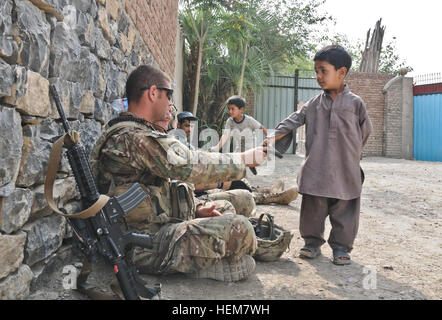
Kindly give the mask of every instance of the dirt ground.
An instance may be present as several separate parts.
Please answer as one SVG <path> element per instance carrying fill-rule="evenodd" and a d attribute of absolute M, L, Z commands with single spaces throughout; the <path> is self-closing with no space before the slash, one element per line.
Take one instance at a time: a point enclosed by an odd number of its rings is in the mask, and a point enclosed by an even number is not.
<path fill-rule="evenodd" d="M 363 159 L 361 164 L 366 177 L 362 193 L 360 226 L 352 254 L 352 264 L 348 266 L 336 266 L 331 263 L 331 250 L 327 243 L 322 248 L 322 255 L 314 260 L 301 259 L 298 255 L 303 243 L 298 230 L 301 195 L 287 206 L 279 205 L 258 205 L 257 214 L 270 211 L 275 217 L 275 223 L 294 231 L 294 235 L 289 250 L 276 262 L 257 262 L 255 273 L 247 280 L 235 283 L 225 283 L 206 279 L 194 280 L 180 274 L 165 276 L 143 276 L 150 286 L 158 282 L 162 284 L 162 298 L 170 300 L 270 300 L 336 299 L 341 300 L 420 299 L 439 300 L 442 296 L 442 162 L 437 163 L 373 157 Z M 81 261 L 71 255 L 68 246 L 61 251 L 53 267 L 53 273 L 43 276 L 38 285 L 34 287 L 28 299 L 56 299 L 83 300 L 88 298 L 75 291 L 62 289 L 63 266 Z M 285 185 L 296 184 L 296 176 L 303 158 L 296 155 L 285 155 L 283 159 L 276 159 L 277 168 L 272 176 L 266 175 L 258 168 L 259 176 L 247 175 L 253 185 L 268 186 L 278 179 L 283 179 Z M 99 262 L 90 277 L 91 282 L 109 284 L 113 278 L 111 267 Z M 327 219 L 325 235 L 327 240 L 331 225 Z"/>

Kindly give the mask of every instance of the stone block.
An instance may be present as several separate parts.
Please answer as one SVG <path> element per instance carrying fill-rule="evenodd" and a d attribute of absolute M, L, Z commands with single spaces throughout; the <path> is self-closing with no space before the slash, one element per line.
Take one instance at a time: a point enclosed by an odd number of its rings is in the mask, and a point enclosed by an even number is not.
<path fill-rule="evenodd" d="M 22 263 L 24 257 L 23 252 L 26 240 L 26 233 L 20 232 L 15 235 L 4 235 L 0 234 L 0 279 L 3 279 L 11 273 L 16 271 Z"/>
<path fill-rule="evenodd" d="M 38 73 L 28 70 L 25 77 L 23 74 L 23 69 L 19 68 L 16 68 L 16 80 L 13 86 L 11 97 L 5 97 L 5 102 L 12 105 L 16 106 L 16 109 L 28 115 L 42 117 L 47 117 L 51 110 L 49 98 L 49 81 Z"/>
<path fill-rule="evenodd" d="M 5 279 L 0 281 L 0 300 L 19 300 L 26 299 L 30 292 L 30 285 L 33 278 L 33 274 L 31 270 L 27 265 L 23 264 L 16 273 L 10 275 Z"/>
<path fill-rule="evenodd" d="M 0 137 L 2 137 L 0 140 L 0 197 L 7 197 L 12 193 L 15 188 L 15 183 L 19 170 L 19 166 L 22 154 L 23 139 L 20 114 L 12 108 L 6 107 L 2 107 L 0 104 Z"/>
<path fill-rule="evenodd" d="M 16 188 L 10 195 L 11 196 L 5 198 L 1 198 L 2 204 L 0 207 L 0 230 L 5 233 L 10 234 L 19 230 L 27 221 L 30 215 L 31 208 L 32 202 L 32 194 L 31 190 L 27 189 L 20 188 Z"/>
<path fill-rule="evenodd" d="M 25 248 L 24 261 L 27 265 L 32 266 L 36 263 L 46 258 L 56 251 L 61 246 L 65 231 L 65 226 L 66 222 L 65 218 L 59 215 L 52 215 L 52 216 L 41 218 L 27 224 L 21 229 L 27 233 L 27 240 Z"/>

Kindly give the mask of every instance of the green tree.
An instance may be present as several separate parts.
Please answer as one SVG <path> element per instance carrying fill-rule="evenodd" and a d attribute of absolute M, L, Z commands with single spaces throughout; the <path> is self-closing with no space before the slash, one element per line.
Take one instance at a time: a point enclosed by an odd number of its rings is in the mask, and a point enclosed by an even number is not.
<path fill-rule="evenodd" d="M 207 49 L 205 46 L 208 39 L 215 38 L 216 36 L 217 24 L 220 21 L 219 17 L 222 13 L 220 4 L 216 1 L 204 0 L 184 0 L 185 7 L 184 7 L 182 16 L 180 15 L 182 28 L 186 31 L 185 35 L 187 36 L 192 35 L 187 39 L 191 39 L 191 46 L 195 46 L 197 43 L 197 59 L 195 75 L 193 100 L 192 107 L 192 111 L 195 115 L 197 111 L 202 62 L 204 53 Z"/>
<path fill-rule="evenodd" d="M 314 46 L 313 44 L 318 36 L 317 31 L 329 17 L 318 13 L 318 9 L 324 1 L 320 0 L 294 0 L 290 1 L 280 0 L 227 0 L 216 1 L 219 5 L 218 16 L 214 17 L 218 26 L 211 39 L 205 39 L 207 45 L 210 49 L 205 49 L 199 72 L 201 77 L 198 95 L 198 114 L 203 121 L 220 121 L 225 99 L 233 93 L 240 93 L 244 96 L 257 93 L 271 73 L 285 71 L 299 57 L 305 57 Z M 194 57 L 196 48 L 195 42 L 190 41 L 196 37 L 186 32 L 195 32 L 196 28 L 183 30 L 186 40 L 186 63 L 190 63 Z M 187 64 L 186 71 L 198 72 L 191 66 Z M 201 1 L 189 1 L 183 3 L 188 6 Z M 196 76 L 188 74 L 186 80 L 196 79 Z M 180 18 L 186 11 L 186 5 L 180 12 Z M 195 97 L 195 93 L 185 92 L 185 95 Z"/>
<path fill-rule="evenodd" d="M 409 72 L 413 71 L 413 68 L 407 64 L 406 60 L 402 59 L 399 55 L 396 45 L 396 39 L 394 38 L 388 42 L 383 48 L 381 52 L 380 59 L 379 72 L 382 73 L 393 74 L 397 74 L 401 68 L 406 68 Z"/>

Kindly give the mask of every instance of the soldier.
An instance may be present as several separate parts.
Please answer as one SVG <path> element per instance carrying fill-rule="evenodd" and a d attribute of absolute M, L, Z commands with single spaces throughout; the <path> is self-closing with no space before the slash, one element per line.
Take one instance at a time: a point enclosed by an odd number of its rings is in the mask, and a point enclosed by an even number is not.
<path fill-rule="evenodd" d="M 151 234 L 153 238 L 153 249 L 134 248 L 133 261 L 142 273 L 163 274 L 181 272 L 196 278 L 209 278 L 222 281 L 238 281 L 246 278 L 254 271 L 255 263 L 252 257 L 257 247 L 257 241 L 252 225 L 246 217 L 235 214 L 233 207 L 222 215 L 214 205 L 207 206 L 201 201 L 195 200 L 191 184 L 205 184 L 217 181 L 237 180 L 244 177 L 246 166 L 253 167 L 262 163 L 265 159 L 265 148 L 260 147 L 239 154 L 220 154 L 192 151 L 173 137 L 163 133 L 155 122 L 165 120 L 171 111 L 173 90 L 170 86 L 171 81 L 166 74 L 153 67 L 144 65 L 139 67 L 130 74 L 126 83 L 126 92 L 129 108 L 107 124 L 107 129 L 97 142 L 91 155 L 91 166 L 101 193 L 112 195 L 119 195 L 135 182 L 139 182 L 149 197 L 127 216 L 128 223 L 137 231 Z"/>
<path fill-rule="evenodd" d="M 248 217 L 254 216 L 256 209 L 256 204 L 267 204 L 272 203 L 287 204 L 296 199 L 298 194 L 296 187 L 292 187 L 285 190 L 283 181 L 278 181 L 269 188 L 262 188 L 251 186 L 247 180 L 244 178 L 240 180 L 206 184 L 207 185 L 200 184 L 195 186 L 195 194 L 200 200 L 214 202 L 220 208 L 227 208 L 232 205 L 235 207 L 236 213 Z M 192 150 L 196 150 L 189 141 L 191 133 L 191 121 L 199 120 L 191 113 L 186 111 L 182 112 L 177 115 L 172 110 L 172 118 L 168 121 L 156 122 L 164 128 L 170 128 L 170 124 L 177 118 L 177 128 L 173 128 L 167 132 L 174 136 L 181 142 Z"/>
<path fill-rule="evenodd" d="M 195 189 L 195 194 L 199 200 L 202 200 L 202 204 L 211 206 L 215 204 L 215 208 L 221 213 L 234 211 L 238 214 L 247 217 L 255 216 L 256 207 L 253 195 L 248 191 L 252 190 L 244 190 L 244 188 L 234 189 L 224 191 L 216 189 L 217 190 L 206 190 L 209 192 L 197 192 Z M 162 127 L 163 131 L 176 137 L 181 142 L 187 145 L 189 149 L 194 150 L 191 144 L 187 144 L 187 139 L 183 141 L 181 133 L 177 133 L 176 131 L 167 129 L 165 128 L 170 128 L 170 124 L 174 119 L 174 113 L 172 109 L 171 117 L 167 116 L 165 120 L 156 122 L 154 123 Z M 186 134 L 189 135 L 191 131 L 187 131 Z M 232 182 L 225 182 L 230 185 Z M 192 185 L 192 190 L 196 187 Z"/>

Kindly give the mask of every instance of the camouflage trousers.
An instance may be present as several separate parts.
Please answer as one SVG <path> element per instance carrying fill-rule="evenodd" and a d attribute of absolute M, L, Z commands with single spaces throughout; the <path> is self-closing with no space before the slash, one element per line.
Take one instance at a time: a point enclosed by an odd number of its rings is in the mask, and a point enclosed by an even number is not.
<path fill-rule="evenodd" d="M 169 223 L 162 226 L 153 236 L 153 249 L 134 248 L 132 259 L 141 273 L 158 274 L 166 274 L 179 272 L 184 273 L 192 273 L 210 267 L 224 258 L 234 261 L 238 260 L 244 255 L 253 255 L 257 248 L 257 241 L 253 227 L 248 218 L 236 214 L 232 211 L 226 211 L 221 217 L 199 218 L 178 223 Z M 217 208 L 221 212 L 223 208 Z"/>
<path fill-rule="evenodd" d="M 238 189 L 226 191 L 222 191 L 216 189 L 212 190 L 208 190 L 208 194 L 204 195 L 198 197 L 198 199 L 206 201 L 205 205 L 215 204 L 217 209 L 222 213 L 226 211 L 232 211 L 233 208 L 238 215 L 242 215 L 246 217 L 253 217 L 256 212 L 256 206 L 253 194 L 247 190 L 242 189 Z"/>

